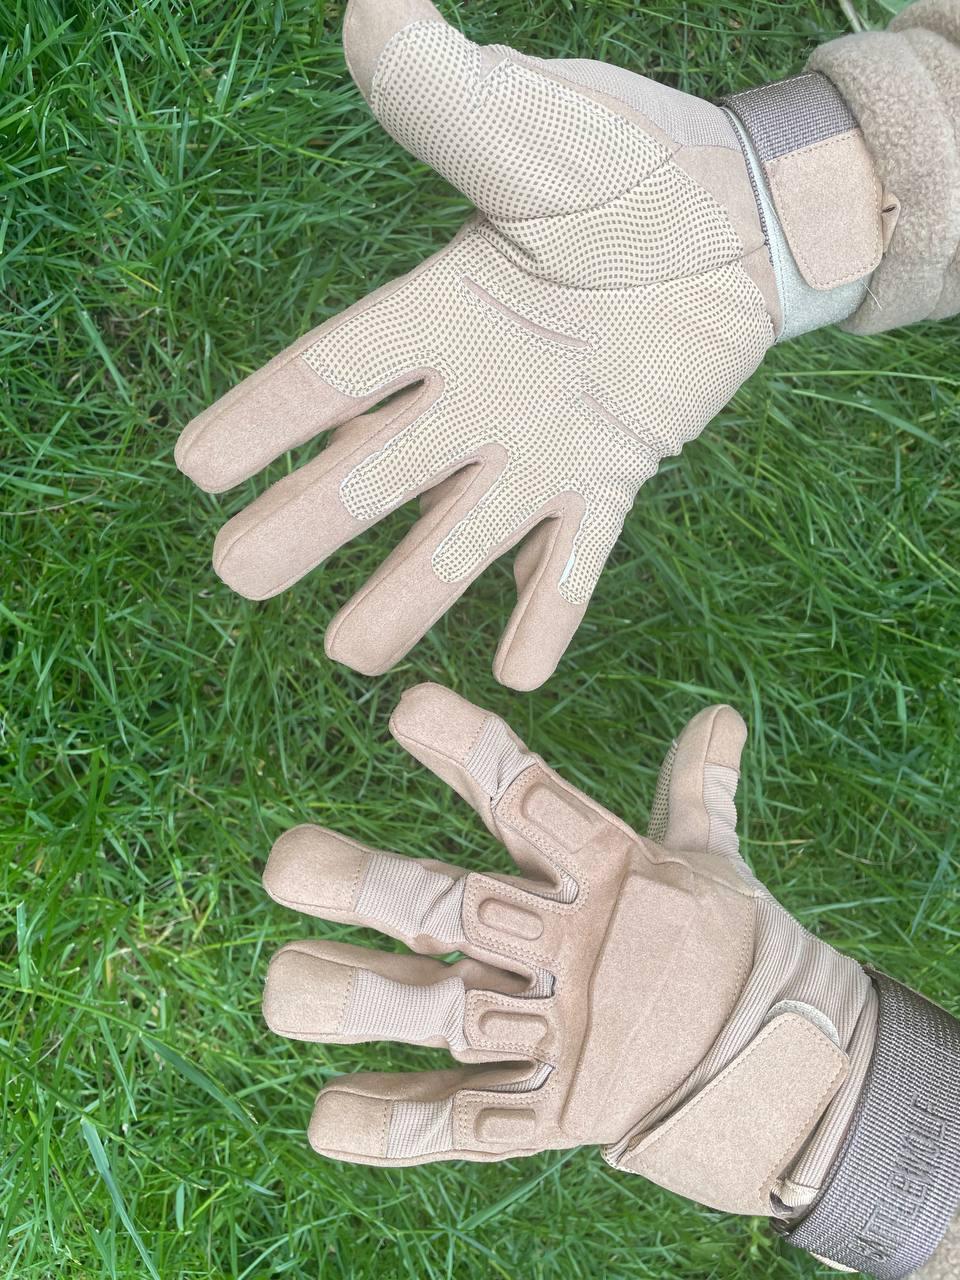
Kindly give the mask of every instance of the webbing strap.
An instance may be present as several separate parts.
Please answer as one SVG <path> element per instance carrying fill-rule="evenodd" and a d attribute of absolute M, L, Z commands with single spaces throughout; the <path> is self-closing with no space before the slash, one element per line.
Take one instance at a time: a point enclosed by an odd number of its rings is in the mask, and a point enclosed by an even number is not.
<path fill-rule="evenodd" d="M 879 994 L 877 1041 L 867 1078 L 846 1139 L 823 1192 L 810 1213 L 791 1230 L 789 1223 L 775 1224 L 789 1242 L 820 1257 L 885 1280 L 899 1280 L 928 1261 L 936 1250 L 960 1201 L 960 1020 L 885 975 L 869 971 Z"/>

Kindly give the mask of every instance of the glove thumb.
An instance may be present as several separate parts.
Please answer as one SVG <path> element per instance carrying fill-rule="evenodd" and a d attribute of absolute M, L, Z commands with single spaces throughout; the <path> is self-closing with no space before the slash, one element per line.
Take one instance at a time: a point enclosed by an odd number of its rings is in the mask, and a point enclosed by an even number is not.
<path fill-rule="evenodd" d="M 413 23 L 434 22 L 444 24 L 444 20 L 430 0 L 350 0 L 345 15 L 343 36 L 345 57 L 352 77 L 366 100 L 371 102 L 374 76 L 380 57 L 389 41 L 400 31 Z"/>
<path fill-rule="evenodd" d="M 751 874 L 740 856 L 735 798 L 739 777 L 740 758 L 747 735 L 746 724 L 732 707 L 719 705 L 706 708 L 693 718 L 671 745 L 660 771 L 647 834 L 649 838 L 669 849 L 716 855 L 734 863 L 746 876 Z"/>
<path fill-rule="evenodd" d="M 411 153 L 432 167 L 497 223 L 555 216 L 598 206 L 628 190 L 666 158 L 665 149 L 638 130 L 625 130 L 621 116 L 601 107 L 572 84 L 549 73 L 550 64 L 527 58 L 504 46 L 478 46 L 445 22 L 429 0 L 349 0 L 344 27 L 345 53 L 352 75 L 383 127 Z"/>

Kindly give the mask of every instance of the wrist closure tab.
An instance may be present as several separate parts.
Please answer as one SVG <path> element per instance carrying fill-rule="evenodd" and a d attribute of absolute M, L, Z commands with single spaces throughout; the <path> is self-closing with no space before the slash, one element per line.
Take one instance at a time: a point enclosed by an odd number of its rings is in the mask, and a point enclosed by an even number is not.
<path fill-rule="evenodd" d="M 739 119 L 756 153 L 789 248 L 805 283 L 814 290 L 827 291 L 871 276 L 883 255 L 882 190 L 859 126 L 839 91 L 824 74 L 810 73 L 736 93 L 720 102 Z"/>
<path fill-rule="evenodd" d="M 827 1260 L 885 1280 L 899 1280 L 929 1260 L 939 1244 L 960 1201 L 960 1020 L 887 976 L 868 969 L 878 993 L 877 1041 L 863 1090 L 846 1139 L 820 1196 L 811 1212 L 792 1229 L 782 1221 L 774 1226 L 790 1243 Z"/>

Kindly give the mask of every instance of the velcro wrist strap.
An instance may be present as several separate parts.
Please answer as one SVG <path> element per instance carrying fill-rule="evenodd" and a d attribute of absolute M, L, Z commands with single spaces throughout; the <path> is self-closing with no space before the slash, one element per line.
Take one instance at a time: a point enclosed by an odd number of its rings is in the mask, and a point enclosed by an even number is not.
<path fill-rule="evenodd" d="M 721 102 L 739 119 L 758 158 L 789 248 L 806 285 L 824 292 L 865 278 L 875 270 L 883 254 L 882 192 L 875 168 L 855 118 L 838 90 L 824 75 L 813 72 L 733 94 Z"/>
<path fill-rule="evenodd" d="M 822 1258 L 885 1280 L 899 1280 L 929 1260 L 943 1237 L 960 1200 L 960 1020 L 885 975 L 869 971 L 878 992 L 877 1040 L 868 1074 L 843 1148 L 835 1161 L 827 1183 L 812 1211 L 792 1230 L 787 1223 L 775 1224 L 790 1243 Z"/>

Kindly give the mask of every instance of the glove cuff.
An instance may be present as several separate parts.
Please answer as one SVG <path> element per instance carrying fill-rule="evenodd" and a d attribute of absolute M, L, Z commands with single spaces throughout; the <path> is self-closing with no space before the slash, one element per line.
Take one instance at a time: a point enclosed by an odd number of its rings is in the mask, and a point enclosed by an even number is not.
<path fill-rule="evenodd" d="M 870 971 L 878 996 L 877 1040 L 868 1074 L 844 1144 L 812 1211 L 796 1226 L 781 1222 L 775 1228 L 791 1243 L 827 1261 L 886 1280 L 898 1280 L 931 1259 L 960 1201 L 960 1020 L 885 975 Z"/>
<path fill-rule="evenodd" d="M 826 43 L 814 52 L 808 66 L 828 76 L 841 92 L 860 125 L 885 190 L 899 201 L 900 215 L 884 258 L 870 283 L 870 293 L 843 327 L 865 335 L 927 319 L 942 319 L 960 313 L 960 57 L 960 0 L 917 0 L 895 18 L 889 30 L 848 35 Z"/>
<path fill-rule="evenodd" d="M 784 320 L 778 341 L 847 318 L 863 305 L 870 277 L 880 263 L 884 247 L 883 195 L 876 170 L 856 121 L 842 96 L 824 75 L 809 73 L 731 95 L 721 101 L 738 128 L 780 291 Z"/>

